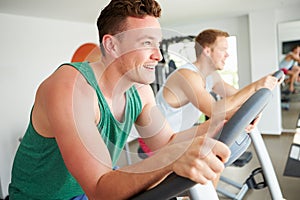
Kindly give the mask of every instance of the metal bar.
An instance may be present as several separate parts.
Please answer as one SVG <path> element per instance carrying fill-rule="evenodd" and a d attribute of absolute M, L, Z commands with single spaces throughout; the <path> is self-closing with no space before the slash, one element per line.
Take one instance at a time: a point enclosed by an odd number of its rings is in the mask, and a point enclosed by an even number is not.
<path fill-rule="evenodd" d="M 253 144 L 255 150 L 259 161 L 263 170 L 263 173 L 267 183 L 271 196 L 273 200 L 282 200 L 283 198 L 282 194 L 273 166 L 261 134 L 257 128 L 257 126 L 250 134 Z"/>

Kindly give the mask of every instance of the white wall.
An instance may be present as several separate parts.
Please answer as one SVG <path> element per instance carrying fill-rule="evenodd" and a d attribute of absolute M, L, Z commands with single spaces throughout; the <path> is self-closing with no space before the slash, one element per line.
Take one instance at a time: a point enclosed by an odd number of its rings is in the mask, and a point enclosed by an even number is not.
<path fill-rule="evenodd" d="M 1 27 L 0 38 L 0 53 L 1 57 L 0 68 L 1 113 L 0 114 L 0 161 L 1 165 L 0 170 L 0 179 L 4 196 L 7 195 L 7 187 L 10 180 L 10 172 L 13 159 L 18 143 L 18 138 L 22 136 L 28 124 L 29 114 L 34 98 L 35 91 L 42 80 L 56 69 L 61 63 L 70 61 L 75 50 L 82 44 L 86 42 L 97 42 L 97 32 L 95 24 L 86 24 L 63 21 L 52 20 L 0 14 L 0 23 Z"/>
<path fill-rule="evenodd" d="M 275 14 L 275 10 L 263 10 L 265 11 L 254 12 L 249 14 L 250 39 L 251 43 L 250 50 L 251 48 L 251 69 L 252 81 L 258 80 L 258 79 L 266 74 L 273 72 L 279 69 L 278 67 L 277 43 L 278 45 L 277 38 L 276 27 Z M 278 86 L 273 92 L 273 97 L 265 109 L 260 122 L 258 126 L 260 130 L 264 133 L 273 134 L 280 134 L 282 129 L 281 116 L 280 91 Z"/>

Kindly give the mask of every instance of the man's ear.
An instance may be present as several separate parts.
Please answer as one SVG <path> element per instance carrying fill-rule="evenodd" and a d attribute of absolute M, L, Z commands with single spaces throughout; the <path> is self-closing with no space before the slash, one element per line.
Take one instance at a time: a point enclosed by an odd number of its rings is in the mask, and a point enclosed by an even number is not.
<path fill-rule="evenodd" d="M 203 50 L 204 55 L 206 56 L 210 56 L 211 52 L 211 49 L 208 47 L 204 47 Z"/>
<path fill-rule="evenodd" d="M 117 58 L 119 56 L 118 54 L 118 50 L 117 46 L 118 48 L 117 42 L 118 42 L 116 38 L 114 36 L 110 35 L 106 34 L 108 35 L 104 35 L 102 41 L 103 48 L 105 49 L 105 52 L 113 57 Z"/>

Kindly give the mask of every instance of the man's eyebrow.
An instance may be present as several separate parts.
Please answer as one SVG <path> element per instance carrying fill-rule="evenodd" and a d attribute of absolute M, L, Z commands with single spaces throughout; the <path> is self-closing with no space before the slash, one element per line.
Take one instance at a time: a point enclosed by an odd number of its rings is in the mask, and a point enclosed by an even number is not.
<path fill-rule="evenodd" d="M 139 37 L 136 39 L 140 41 L 141 40 L 148 39 L 152 40 L 156 40 L 160 42 L 162 41 L 162 38 L 158 37 L 154 37 L 149 35 L 146 35 Z"/>

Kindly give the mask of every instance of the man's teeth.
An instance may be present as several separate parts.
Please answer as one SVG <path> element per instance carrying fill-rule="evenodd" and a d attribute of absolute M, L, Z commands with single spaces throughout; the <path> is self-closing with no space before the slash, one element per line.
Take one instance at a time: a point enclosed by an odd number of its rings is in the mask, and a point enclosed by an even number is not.
<path fill-rule="evenodd" d="M 145 66 L 145 65 L 143 66 L 147 69 L 154 69 L 155 66 Z"/>

